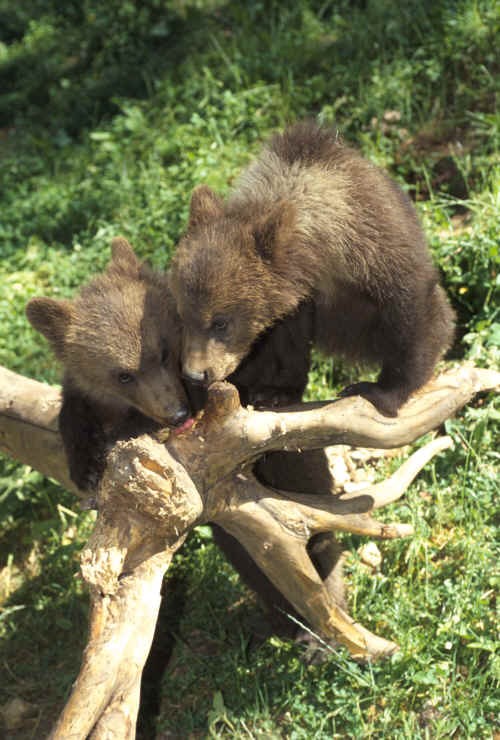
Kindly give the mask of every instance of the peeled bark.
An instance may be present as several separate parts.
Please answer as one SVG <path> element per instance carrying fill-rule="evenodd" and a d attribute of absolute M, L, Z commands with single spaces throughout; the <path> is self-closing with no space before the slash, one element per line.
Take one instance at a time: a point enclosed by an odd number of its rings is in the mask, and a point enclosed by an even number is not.
<path fill-rule="evenodd" d="M 329 580 L 323 581 L 308 556 L 307 546 L 312 536 L 338 530 L 384 538 L 411 536 L 411 525 L 377 522 L 371 512 L 399 498 L 424 464 L 452 443 L 447 437 L 435 439 L 412 455 L 391 478 L 353 493 L 311 496 L 278 491 L 261 485 L 251 471 L 256 459 L 269 450 L 312 449 L 337 444 L 390 448 L 406 444 L 443 423 L 478 392 L 499 387 L 500 373 L 464 366 L 446 372 L 414 396 L 394 419 L 381 416 L 369 402 L 360 398 L 347 398 L 328 404 L 305 405 L 279 413 L 240 408 L 237 391 L 226 382 L 211 387 L 207 407 L 190 431 L 179 435 L 166 432 L 118 443 L 109 454 L 107 467 L 98 496 L 99 514 L 94 532 L 82 555 L 82 573 L 91 590 L 90 634 L 81 669 L 70 698 L 52 734 L 52 738 L 134 738 L 141 672 L 149 649 L 159 606 L 161 580 L 173 556 L 191 528 L 208 520 L 219 524 L 239 540 L 278 589 L 319 634 L 345 645 L 354 657 L 372 659 L 395 652 L 397 645 L 368 631 L 349 617 Z M 58 391 L 0 368 L 0 449 L 70 487 L 62 445 L 56 427 L 59 399 Z M 339 555 L 336 577 L 340 577 L 342 563 Z"/>

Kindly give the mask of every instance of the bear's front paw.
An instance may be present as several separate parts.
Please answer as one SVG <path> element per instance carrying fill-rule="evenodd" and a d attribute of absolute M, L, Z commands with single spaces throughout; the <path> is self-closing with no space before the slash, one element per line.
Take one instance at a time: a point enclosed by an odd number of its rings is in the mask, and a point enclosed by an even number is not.
<path fill-rule="evenodd" d="M 343 389 L 339 395 L 342 397 L 357 396 L 363 397 L 375 406 L 378 412 L 387 417 L 396 417 L 401 403 L 398 393 L 392 390 L 385 390 L 376 383 L 366 382 L 361 382 L 348 386 Z"/>

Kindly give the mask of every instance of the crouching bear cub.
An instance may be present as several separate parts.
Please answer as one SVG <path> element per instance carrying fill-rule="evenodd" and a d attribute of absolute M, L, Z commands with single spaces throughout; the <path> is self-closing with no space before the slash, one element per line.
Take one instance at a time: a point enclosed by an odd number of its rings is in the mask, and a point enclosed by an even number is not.
<path fill-rule="evenodd" d="M 64 368 L 63 401 L 59 418 L 59 425 L 72 480 L 82 490 L 95 490 L 104 469 L 107 443 L 164 426 L 180 426 L 190 418 L 190 412 L 179 370 L 180 330 L 174 304 L 164 276 L 153 271 L 138 261 L 126 239 L 118 238 L 112 241 L 112 260 L 104 273 L 85 285 L 74 300 L 56 300 L 49 298 L 34 298 L 27 304 L 26 313 L 31 324 L 47 338 Z"/>
<path fill-rule="evenodd" d="M 322 351 L 382 365 L 377 383 L 357 383 L 343 393 L 364 395 L 384 414 L 394 416 L 410 394 L 428 380 L 438 359 L 450 345 L 453 335 L 453 313 L 438 280 L 415 210 L 406 195 L 382 171 L 340 142 L 333 132 L 312 123 L 299 123 L 272 139 L 259 158 L 243 174 L 225 204 L 205 185 L 193 191 L 187 232 L 178 247 L 173 263 L 171 284 L 184 329 L 182 364 L 185 375 L 198 382 L 209 383 L 229 376 L 249 352 L 256 339 L 274 323 L 301 308 L 305 301 L 313 303 L 316 318 L 311 338 Z"/>

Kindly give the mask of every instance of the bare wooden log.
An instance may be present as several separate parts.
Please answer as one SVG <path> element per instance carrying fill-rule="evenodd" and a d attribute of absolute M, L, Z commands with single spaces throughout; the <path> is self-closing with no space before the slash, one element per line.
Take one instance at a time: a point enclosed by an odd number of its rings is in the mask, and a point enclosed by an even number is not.
<path fill-rule="evenodd" d="M 464 365 L 443 373 L 413 396 L 394 418 L 382 416 L 367 400 L 360 397 L 344 398 L 334 402 L 315 406 L 314 410 L 302 411 L 300 406 L 289 412 L 256 411 L 239 407 L 236 389 L 230 390 L 224 382 L 212 386 L 212 403 L 223 403 L 227 411 L 225 416 L 214 416 L 207 412 L 205 423 L 198 428 L 198 437 L 210 438 L 210 444 L 201 446 L 195 435 L 190 438 L 170 442 L 169 447 L 176 450 L 190 470 L 194 480 L 198 475 L 199 464 L 195 459 L 203 448 L 204 483 L 210 485 L 238 466 L 247 464 L 266 452 L 277 449 L 313 449 L 338 444 L 364 447 L 393 448 L 407 444 L 435 428 L 452 416 L 478 392 L 498 388 L 499 372 Z M 217 439 L 211 432 L 217 428 Z"/>
<path fill-rule="evenodd" d="M 274 584 L 310 623 L 317 626 L 323 636 L 332 637 L 346 646 L 355 658 L 375 658 L 391 654 L 397 649 L 396 645 L 373 634 L 352 620 L 338 604 L 335 597 L 312 566 L 307 550 L 311 535 L 336 530 L 383 538 L 407 537 L 413 533 L 412 525 L 397 523 L 381 523 L 372 518 L 368 512 L 400 498 L 416 475 L 433 456 L 450 447 L 453 442 L 448 436 L 433 440 L 412 455 L 393 476 L 379 484 L 368 486 L 351 495 L 311 496 L 295 493 L 272 491 L 260 484 L 250 471 L 225 484 L 218 484 L 218 495 L 225 500 L 225 508 L 217 513 L 215 520 L 242 543 Z"/>
<path fill-rule="evenodd" d="M 369 496 L 373 502 L 373 508 L 377 509 L 387 505 L 399 499 L 405 492 L 413 480 L 423 467 L 437 454 L 453 446 L 453 441 L 448 435 L 433 440 L 411 455 L 392 476 L 379 483 L 364 488 L 355 493 L 344 497 L 344 499 L 355 500 L 356 496 Z"/>
<path fill-rule="evenodd" d="M 272 449 L 311 449 L 337 444 L 385 448 L 397 447 L 409 443 L 443 423 L 480 391 L 497 390 L 500 373 L 465 365 L 445 372 L 412 397 L 395 418 L 382 417 L 368 401 L 358 397 L 345 398 L 330 404 L 313 404 L 314 409 L 302 411 L 305 405 L 297 407 L 296 411 L 281 412 L 255 411 L 240 408 L 236 391 L 226 384 L 216 384 L 211 391 L 210 402 L 213 409 L 207 408 L 204 418 L 188 435 L 167 437 L 167 447 L 179 459 L 198 489 L 207 489 L 214 482 Z M 60 400 L 59 390 L 22 376 L 0 367 L 0 450 L 58 480 L 72 490 L 57 428 L 57 418 Z"/>
<path fill-rule="evenodd" d="M 206 411 L 187 434 L 165 436 L 166 443 L 146 436 L 114 446 L 99 495 L 100 510 L 97 527 L 82 557 L 82 573 L 90 585 L 92 601 L 90 637 L 79 678 L 53 735 L 57 738 L 133 737 L 138 696 L 138 683 L 157 613 L 159 586 L 162 574 L 191 527 L 202 521 L 215 521 L 237 536 L 277 587 L 321 635 L 334 637 L 358 657 L 375 657 L 393 652 L 396 644 L 372 634 L 349 616 L 337 596 L 322 580 L 308 556 L 307 545 L 312 535 L 338 529 L 385 537 L 410 535 L 410 526 L 378 523 L 369 512 L 398 498 L 421 467 L 450 441 L 435 441 L 420 450 L 389 480 L 350 495 L 304 496 L 264 488 L 253 476 L 252 463 L 264 452 L 281 449 L 312 449 L 333 443 L 387 447 L 403 445 L 440 424 L 478 392 L 500 386 L 500 374 L 465 366 L 445 373 L 411 400 L 394 420 L 381 417 L 365 399 L 351 398 L 309 409 L 274 413 L 241 409 L 235 389 L 223 382 L 212 387 Z M 67 475 L 62 447 L 55 426 L 58 400 L 53 389 L 0 369 L 0 449 L 66 483 Z M 339 554 L 335 576 L 340 578 L 342 558 Z"/>
<path fill-rule="evenodd" d="M 269 492 L 254 479 L 239 478 L 225 494 L 232 500 L 227 510 L 219 513 L 216 521 L 242 543 L 257 563 L 288 600 L 322 636 L 333 637 L 348 648 L 353 656 L 358 658 L 377 657 L 390 654 L 398 648 L 395 644 L 378 637 L 364 629 L 360 630 L 353 619 L 337 604 L 334 595 L 326 587 L 313 565 L 307 552 L 306 545 L 314 531 L 309 525 L 310 520 L 303 506 L 287 502 L 284 510 L 282 497 L 277 494 L 269 496 Z"/>
<path fill-rule="evenodd" d="M 134 738 L 139 699 L 139 693 L 142 670 L 150 648 L 161 600 L 160 591 L 162 579 L 174 553 L 168 550 L 150 557 L 113 585 L 112 593 L 106 593 L 97 585 L 91 586 L 91 606 L 89 636 L 79 675 L 75 683 L 70 697 L 50 737 L 54 740 L 70 740 L 89 737 L 96 738 L 107 738 L 110 728 L 117 738 Z M 101 535 L 107 542 L 112 542 L 114 534 L 102 530 Z M 88 578 L 88 570 L 84 556 L 82 569 Z M 98 568 L 100 563 L 94 563 L 93 567 Z"/>
<path fill-rule="evenodd" d="M 310 497 L 287 491 L 286 498 L 309 507 L 313 506 L 319 509 L 318 517 L 330 511 L 333 514 L 347 514 L 364 513 L 387 505 L 399 499 L 406 491 L 408 487 L 419 472 L 436 454 L 453 446 L 453 441 L 448 435 L 434 439 L 412 454 L 393 475 L 379 483 L 362 487 L 353 492 L 326 496 L 316 496 L 312 503 Z M 359 531 L 360 534 L 366 533 L 372 536 L 385 536 L 378 535 L 374 532 L 365 532 Z M 395 536 L 406 536 L 406 534 L 399 534 Z M 408 530 L 407 534 L 413 533 Z"/>
<path fill-rule="evenodd" d="M 62 449 L 62 445 L 58 430 L 58 418 L 61 402 L 61 393 L 59 388 L 47 385 L 20 375 L 0 366 L 0 450 L 9 456 L 29 465 L 49 477 L 55 478 L 67 489 L 77 493 L 77 489 L 71 481 Z"/>
<path fill-rule="evenodd" d="M 186 473 L 161 445 L 144 436 L 136 441 L 133 456 L 128 455 L 126 446 L 118 446 L 99 497 L 99 516 L 94 530 L 81 558 L 81 572 L 90 589 L 91 607 L 89 623 L 89 637 L 80 672 L 70 697 L 50 737 L 56 740 L 91 737 L 97 739 L 111 737 L 134 738 L 142 671 L 150 648 L 161 600 L 160 593 L 162 580 L 174 553 L 182 544 L 189 529 L 202 513 L 202 501 Z M 152 444 L 157 456 L 156 461 L 150 451 Z"/>

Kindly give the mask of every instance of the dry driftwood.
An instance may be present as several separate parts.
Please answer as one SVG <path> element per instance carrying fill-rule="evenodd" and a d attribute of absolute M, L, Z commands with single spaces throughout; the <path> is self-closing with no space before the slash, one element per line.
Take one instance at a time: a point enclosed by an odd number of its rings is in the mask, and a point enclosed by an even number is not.
<path fill-rule="evenodd" d="M 264 452 L 281 449 L 312 449 L 334 444 L 390 448 L 409 443 L 450 417 L 479 391 L 499 388 L 500 373 L 465 366 L 446 372 L 409 401 L 396 419 L 383 417 L 363 398 L 348 398 L 329 404 L 314 404 L 280 412 L 241 409 L 236 390 L 226 382 L 213 385 L 205 411 L 188 433 L 161 439 L 144 436 L 114 446 L 99 494 L 99 513 L 94 531 L 82 555 L 82 572 L 91 592 L 90 633 L 79 676 L 64 710 L 52 734 L 52 738 L 134 738 L 142 668 L 147 657 L 158 612 L 162 576 L 192 526 L 212 520 L 234 535 L 246 548 L 275 585 L 320 635 L 342 642 L 356 658 L 374 658 L 392 653 L 398 647 L 357 624 L 343 609 L 311 563 L 306 547 L 313 534 L 339 530 L 386 538 L 411 535 L 411 525 L 378 522 L 370 512 L 400 498 L 415 475 L 433 455 L 451 445 L 448 437 L 435 439 L 412 455 L 390 479 L 351 494 L 311 496 L 281 492 L 262 486 L 252 474 L 252 464 Z M 71 487 L 57 429 L 59 391 L 0 368 L 0 449 Z"/>

